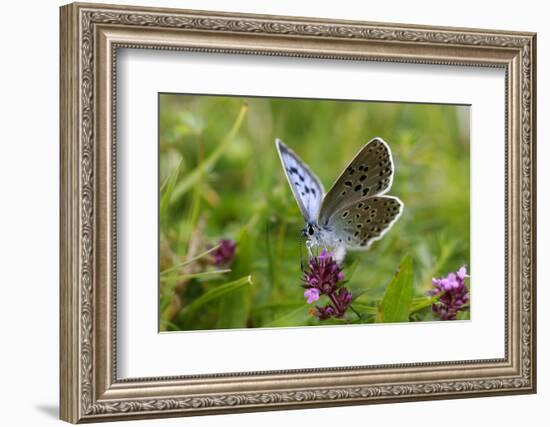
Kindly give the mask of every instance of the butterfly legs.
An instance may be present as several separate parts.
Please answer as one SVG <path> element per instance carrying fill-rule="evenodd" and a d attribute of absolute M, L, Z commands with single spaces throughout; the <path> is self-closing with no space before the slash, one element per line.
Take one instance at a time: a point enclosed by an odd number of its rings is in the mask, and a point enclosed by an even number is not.
<path fill-rule="evenodd" d="M 341 265 L 345 258 L 346 253 L 346 249 L 344 245 L 339 245 L 332 248 L 333 257 L 336 262 Z M 316 256 L 314 252 L 314 248 L 319 248 L 320 246 L 318 242 L 312 239 L 306 239 L 306 245 L 308 252 L 309 258 Z M 331 252 L 330 248 L 324 247 L 327 252 Z"/>
<path fill-rule="evenodd" d="M 308 254 L 310 258 L 315 256 L 313 252 L 313 248 L 318 245 L 317 244 L 314 240 L 310 239 L 307 239 L 306 241 L 306 245 L 308 252 Z"/>

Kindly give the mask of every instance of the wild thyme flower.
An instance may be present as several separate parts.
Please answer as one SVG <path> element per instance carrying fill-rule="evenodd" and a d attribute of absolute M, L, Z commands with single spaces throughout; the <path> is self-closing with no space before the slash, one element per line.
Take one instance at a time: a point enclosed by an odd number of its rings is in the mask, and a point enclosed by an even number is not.
<path fill-rule="evenodd" d="M 463 266 L 456 272 L 450 272 L 446 277 L 437 279 L 437 278 L 432 279 L 432 283 L 435 288 L 426 294 L 433 296 L 440 294 L 438 301 L 432 304 L 432 311 L 442 320 L 455 320 L 458 312 L 469 300 L 469 292 L 465 284 L 466 277 L 469 277 L 465 266 Z"/>
<path fill-rule="evenodd" d="M 316 288 L 308 288 L 304 293 L 304 297 L 308 298 L 307 299 L 307 303 L 310 304 L 313 302 L 318 300 L 320 296 L 319 290 Z"/>
<path fill-rule="evenodd" d="M 345 313 L 352 301 L 352 295 L 346 287 L 341 287 L 336 293 L 331 296 L 332 301 L 337 310 L 336 317 L 342 317 Z"/>
<path fill-rule="evenodd" d="M 324 320 L 328 319 L 336 314 L 335 310 L 334 309 L 330 303 L 323 307 L 316 306 L 316 310 L 312 313 L 320 320 Z"/>
<path fill-rule="evenodd" d="M 227 239 L 223 239 L 218 242 L 219 247 L 214 251 L 212 252 L 213 264 L 217 266 L 228 265 L 232 262 L 234 257 L 236 248 L 236 244 L 233 240 Z"/>
<path fill-rule="evenodd" d="M 314 288 L 324 295 L 329 295 L 335 292 L 339 286 L 339 282 L 343 281 L 344 277 L 343 272 L 330 253 L 329 254 L 324 248 L 320 255 L 309 259 L 308 267 L 304 273 L 303 286 L 307 289 Z"/>
<path fill-rule="evenodd" d="M 328 297 L 330 302 L 323 307 L 316 306 L 312 313 L 321 320 L 323 320 L 333 317 L 340 318 L 344 316 L 352 300 L 352 296 L 348 289 L 343 286 L 344 276 L 342 269 L 334 259 L 332 254 L 323 249 L 319 256 L 310 258 L 308 265 L 303 277 L 303 285 L 306 289 L 304 296 L 309 304 L 319 300 L 320 296 L 324 295 Z"/>

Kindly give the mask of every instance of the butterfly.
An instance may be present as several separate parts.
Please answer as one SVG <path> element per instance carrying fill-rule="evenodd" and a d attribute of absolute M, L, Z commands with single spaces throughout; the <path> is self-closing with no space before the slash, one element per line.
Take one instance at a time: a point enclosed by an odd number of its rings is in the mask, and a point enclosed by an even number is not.
<path fill-rule="evenodd" d="M 394 171 L 394 167 L 390 147 L 380 138 L 373 138 L 361 148 L 326 194 L 320 180 L 298 156 L 278 138 L 274 141 L 289 185 L 306 223 L 303 232 L 307 240 L 309 250 L 314 247 L 332 248 L 342 260 L 346 250 L 368 249 L 372 242 L 380 239 L 393 225 L 401 215 L 404 205 L 398 197 L 384 195 L 392 186 Z"/>

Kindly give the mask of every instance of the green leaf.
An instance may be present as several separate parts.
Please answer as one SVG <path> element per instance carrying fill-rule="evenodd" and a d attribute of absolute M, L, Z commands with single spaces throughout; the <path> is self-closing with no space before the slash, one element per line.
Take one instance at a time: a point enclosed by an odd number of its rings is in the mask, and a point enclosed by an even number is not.
<path fill-rule="evenodd" d="M 269 323 L 261 326 L 266 327 L 273 327 L 296 326 L 301 326 L 307 324 L 307 321 L 310 316 L 308 309 L 309 306 L 306 302 L 296 309 L 289 312 Z"/>
<path fill-rule="evenodd" d="M 355 309 L 364 314 L 372 315 L 377 313 L 377 308 L 366 303 L 361 302 L 357 301 L 353 301 L 352 304 Z"/>
<path fill-rule="evenodd" d="M 380 322 L 388 323 L 393 322 L 404 322 L 408 321 L 409 314 L 413 297 L 413 276 L 411 259 L 407 256 L 403 258 L 398 271 L 389 285 L 380 304 L 377 317 Z"/>
<path fill-rule="evenodd" d="M 457 314 L 457 320 L 470 320 L 470 311 L 468 310 L 459 310 Z"/>
<path fill-rule="evenodd" d="M 413 300 L 410 311 L 412 313 L 432 306 L 439 298 L 441 294 L 437 294 L 431 297 L 417 298 Z"/>
<path fill-rule="evenodd" d="M 251 276 L 246 276 L 229 283 L 213 288 L 202 295 L 190 304 L 184 307 L 179 313 L 179 317 L 183 319 L 188 319 L 200 309 L 204 306 L 223 297 L 228 294 L 253 284 Z"/>

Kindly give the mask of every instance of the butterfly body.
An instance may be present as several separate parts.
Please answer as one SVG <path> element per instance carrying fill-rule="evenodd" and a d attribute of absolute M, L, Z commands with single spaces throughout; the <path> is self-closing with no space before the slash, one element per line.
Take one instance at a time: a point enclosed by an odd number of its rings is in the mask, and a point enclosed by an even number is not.
<path fill-rule="evenodd" d="M 328 228 L 319 226 L 317 223 L 312 223 L 308 222 L 302 231 L 303 235 L 307 238 L 310 246 L 329 247 L 333 247 L 337 246 L 343 242 L 339 242 L 332 230 Z"/>
<path fill-rule="evenodd" d="M 306 222 L 303 233 L 307 240 L 309 249 L 316 247 L 330 248 L 342 254 L 347 250 L 367 249 L 373 241 L 380 239 L 391 227 L 402 213 L 403 203 L 396 197 L 384 195 L 392 185 L 394 168 L 390 148 L 381 138 L 375 138 L 365 144 L 344 170 L 326 195 L 321 182 L 298 156 L 280 140 L 276 139 L 276 146 L 290 187 Z"/>

